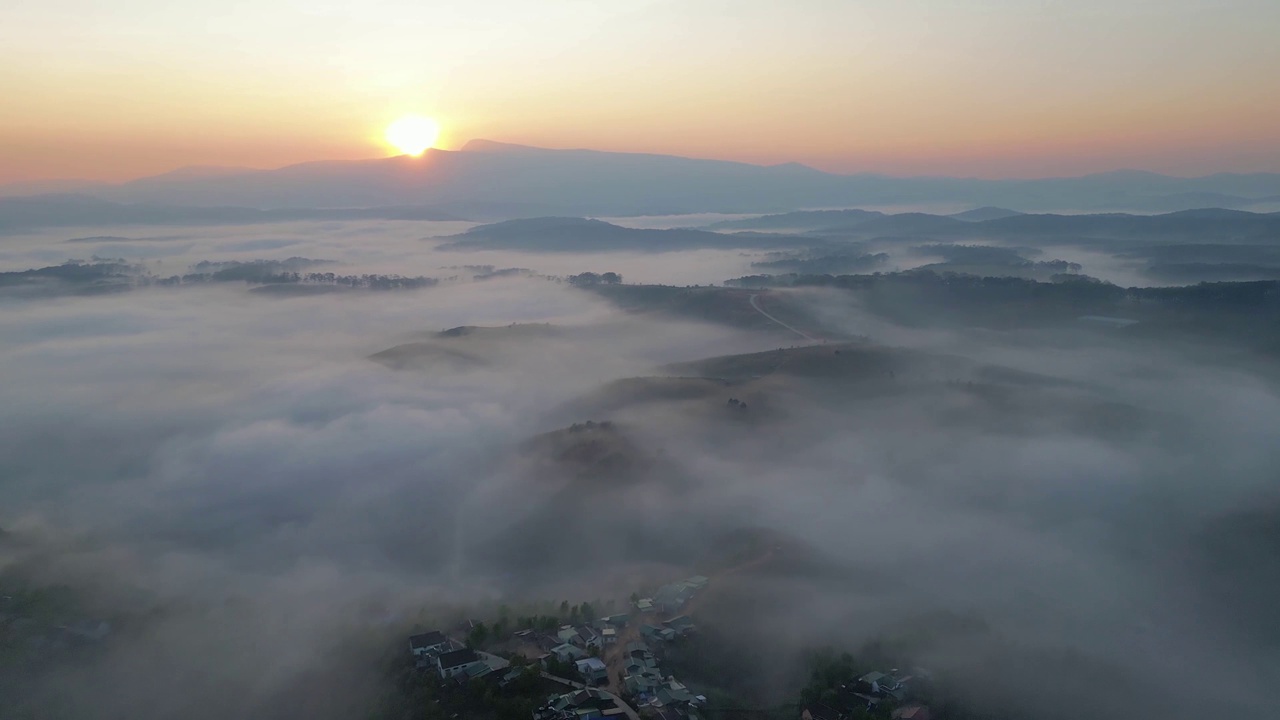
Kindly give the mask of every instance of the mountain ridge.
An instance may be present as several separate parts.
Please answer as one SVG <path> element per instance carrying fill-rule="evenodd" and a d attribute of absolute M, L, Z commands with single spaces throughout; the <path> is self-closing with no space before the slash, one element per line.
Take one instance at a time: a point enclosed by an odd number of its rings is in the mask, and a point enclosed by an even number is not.
<path fill-rule="evenodd" d="M 583 149 L 552 149 L 477 139 L 456 150 L 432 149 L 420 156 L 311 161 L 268 170 L 189 168 L 109 186 L 89 185 L 76 190 L 100 199 L 127 204 L 246 207 L 263 209 L 422 206 L 465 208 L 459 213 L 485 220 L 542 215 L 624 216 L 711 213 L 780 213 L 809 208 L 939 206 L 998 207 L 1017 212 L 1164 212 L 1215 205 L 1239 209 L 1280 210 L 1280 174 L 1219 173 L 1191 179 L 1143 171 L 1125 170 L 1066 178 L 1003 180 L 829 173 L 797 163 L 766 165 L 648 153 L 628 153 Z"/>

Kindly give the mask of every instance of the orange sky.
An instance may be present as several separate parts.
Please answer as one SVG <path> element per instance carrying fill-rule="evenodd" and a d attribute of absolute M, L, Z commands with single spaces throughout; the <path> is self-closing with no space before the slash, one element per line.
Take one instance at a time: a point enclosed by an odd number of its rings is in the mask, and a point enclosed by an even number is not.
<path fill-rule="evenodd" d="M 668 153 L 766 163 L 798 161 L 831 171 L 992 176 L 1049 176 L 1134 167 L 1187 175 L 1223 171 L 1280 171 L 1280 42 L 1280 3 L 1259 1 L 1125 0 L 1047 3 L 1006 0 L 806 0 L 785 4 L 752 0 L 655 0 L 427 3 L 380 0 L 261 0 L 257 2 L 48 0 L 7 11 L 0 29 L 0 93 L 12 100 L 0 114 L 0 183 L 51 178 L 127 179 L 189 165 L 277 166 L 306 160 L 371 157 L 389 152 L 379 139 L 382 127 L 405 112 L 433 116 L 443 124 L 445 148 L 478 137 L 546 146 Z"/>

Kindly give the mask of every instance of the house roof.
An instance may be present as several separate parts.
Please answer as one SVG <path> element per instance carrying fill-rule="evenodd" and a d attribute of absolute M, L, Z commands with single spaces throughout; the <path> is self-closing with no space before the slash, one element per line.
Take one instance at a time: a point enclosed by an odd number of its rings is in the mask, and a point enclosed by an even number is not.
<path fill-rule="evenodd" d="M 667 621 L 665 624 L 668 628 L 681 632 L 694 628 L 694 623 L 691 618 L 685 615 L 682 615 Z"/>
<path fill-rule="evenodd" d="M 564 654 L 572 658 L 580 658 L 586 655 L 582 649 L 572 644 L 565 643 L 552 648 L 551 652 L 556 654 L 557 656 Z"/>
<path fill-rule="evenodd" d="M 868 684 L 886 679 L 888 676 L 884 673 L 874 671 L 866 674 L 859 678 L 860 681 Z"/>
<path fill-rule="evenodd" d="M 466 648 L 445 653 L 439 655 L 438 662 L 440 667 L 446 669 L 457 667 L 471 663 L 480 661 L 479 656 L 471 649 Z"/>
<path fill-rule="evenodd" d="M 507 660 L 499 656 L 488 653 L 480 652 L 478 654 L 481 660 L 491 669 L 496 671 L 508 668 L 512 664 Z"/>
<path fill-rule="evenodd" d="M 411 649 L 427 648 L 447 643 L 447 639 L 441 632 L 437 630 L 410 636 L 409 639 Z"/>
<path fill-rule="evenodd" d="M 892 713 L 892 717 L 896 719 L 899 718 L 903 720 L 913 720 L 914 718 L 927 716 L 928 712 L 927 708 L 921 705 L 916 704 L 902 707 L 896 710 Z"/>
<path fill-rule="evenodd" d="M 585 669 L 595 671 L 605 670 L 606 666 L 603 661 L 596 657 L 589 657 L 576 662 L 579 671 L 581 672 Z"/>

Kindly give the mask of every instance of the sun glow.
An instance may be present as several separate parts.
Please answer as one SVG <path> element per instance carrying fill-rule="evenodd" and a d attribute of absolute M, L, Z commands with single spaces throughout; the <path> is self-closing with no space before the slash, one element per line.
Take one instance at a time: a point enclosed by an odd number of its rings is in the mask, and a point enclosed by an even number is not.
<path fill-rule="evenodd" d="M 417 156 L 434 146 L 438 139 L 440 132 L 439 124 L 434 119 L 413 115 L 398 118 L 386 128 L 384 136 L 387 142 L 403 154 Z"/>

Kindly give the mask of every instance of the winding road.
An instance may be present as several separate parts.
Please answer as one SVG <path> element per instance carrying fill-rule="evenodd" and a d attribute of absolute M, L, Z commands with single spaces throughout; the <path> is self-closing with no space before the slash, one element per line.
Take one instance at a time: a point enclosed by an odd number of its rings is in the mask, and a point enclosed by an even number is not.
<path fill-rule="evenodd" d="M 751 306 L 758 312 L 773 322 L 802 337 L 812 342 L 821 342 L 819 339 L 815 338 L 800 330 L 778 319 L 761 308 L 757 301 L 758 295 L 753 293 L 749 299 Z"/>

